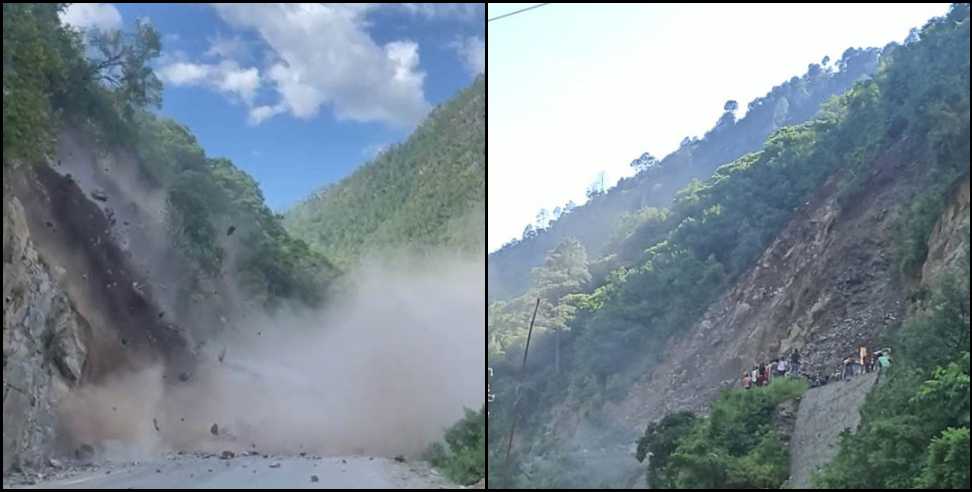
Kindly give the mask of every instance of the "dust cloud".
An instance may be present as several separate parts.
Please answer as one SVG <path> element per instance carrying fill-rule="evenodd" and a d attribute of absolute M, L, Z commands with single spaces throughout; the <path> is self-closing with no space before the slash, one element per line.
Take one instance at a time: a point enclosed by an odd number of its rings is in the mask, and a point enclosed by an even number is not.
<path fill-rule="evenodd" d="M 138 459 L 169 451 L 255 450 L 266 453 L 385 456 L 417 456 L 463 416 L 464 408 L 478 410 L 485 401 L 485 261 L 425 255 L 425 259 L 376 260 L 346 276 L 350 281 L 325 310 L 314 312 L 290 310 L 286 314 L 248 316 L 246 322 L 204 342 L 202 360 L 188 375 L 188 381 L 166 380 L 164 366 L 116 376 L 97 386 L 87 386 L 72 392 L 59 406 L 65 450 L 88 444 L 110 460 Z"/>

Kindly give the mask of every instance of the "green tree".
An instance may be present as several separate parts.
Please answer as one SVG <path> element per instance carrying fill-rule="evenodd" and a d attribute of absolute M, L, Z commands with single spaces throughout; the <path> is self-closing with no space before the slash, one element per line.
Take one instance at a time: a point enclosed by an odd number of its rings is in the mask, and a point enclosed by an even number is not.
<path fill-rule="evenodd" d="M 118 95 L 124 115 L 130 120 L 134 115 L 135 110 L 146 107 L 158 107 L 161 102 L 162 84 L 149 65 L 151 61 L 160 55 L 161 49 L 160 37 L 156 29 L 145 19 L 139 19 L 133 33 L 126 33 L 115 30 L 110 31 L 94 30 L 89 33 L 91 46 L 98 51 L 99 56 L 90 62 L 89 77 L 114 89 Z"/>
<path fill-rule="evenodd" d="M 970 457 L 970 431 L 968 427 L 962 428 L 950 428 L 943 431 L 942 435 L 934 440 L 929 447 L 928 460 L 925 470 L 918 482 L 919 487 L 929 489 L 969 489 L 970 485 L 969 469 Z"/>
<path fill-rule="evenodd" d="M 649 424 L 643 436 L 638 443 L 636 458 L 641 463 L 648 459 L 648 471 L 646 479 L 650 488 L 661 489 L 675 488 L 674 477 L 668 475 L 667 467 L 672 455 L 679 446 L 681 438 L 689 432 L 696 423 L 696 416 L 689 412 L 678 412 L 667 416 L 658 422 Z"/>
<path fill-rule="evenodd" d="M 477 413 L 467 409 L 465 418 L 446 431 L 445 438 L 446 447 L 439 443 L 433 444 L 428 452 L 428 457 L 431 463 L 445 472 L 446 476 L 455 482 L 462 485 L 472 485 L 486 477 L 486 418 L 485 408 Z"/>

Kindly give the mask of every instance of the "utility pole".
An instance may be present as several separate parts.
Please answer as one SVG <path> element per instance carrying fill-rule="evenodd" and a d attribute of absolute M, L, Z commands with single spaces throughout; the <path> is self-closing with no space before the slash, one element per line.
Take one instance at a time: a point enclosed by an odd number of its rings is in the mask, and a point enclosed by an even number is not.
<path fill-rule="evenodd" d="M 528 333 L 528 337 L 524 353 L 519 382 L 516 391 L 516 395 L 513 407 L 513 422 L 511 427 L 505 461 L 507 473 L 509 473 L 510 467 L 511 450 L 515 432 L 519 418 L 518 409 L 520 398 L 520 392 L 525 375 L 527 358 L 532 337 L 532 333 L 541 300 L 538 298 L 531 321 Z"/>

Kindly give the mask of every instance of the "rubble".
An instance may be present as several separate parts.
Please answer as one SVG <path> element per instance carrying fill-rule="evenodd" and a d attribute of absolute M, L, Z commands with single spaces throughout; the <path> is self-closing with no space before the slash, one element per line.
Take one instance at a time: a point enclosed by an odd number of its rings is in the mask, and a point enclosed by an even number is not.
<path fill-rule="evenodd" d="M 88 461 L 94 458 L 95 450 L 91 445 L 87 444 L 82 444 L 75 452 L 76 458 L 81 461 Z"/>
<path fill-rule="evenodd" d="M 318 483 L 319 481 L 319 477 L 316 475 L 311 475 L 310 480 L 313 483 Z"/>
<path fill-rule="evenodd" d="M 108 198 L 104 191 L 100 190 L 96 190 L 92 192 L 91 191 L 91 196 L 96 200 L 103 202 L 107 202 Z"/>
<path fill-rule="evenodd" d="M 235 457 L 235 453 L 227 450 L 222 452 L 221 459 L 226 460 L 232 459 Z"/>
<path fill-rule="evenodd" d="M 395 456 L 394 459 L 395 461 L 401 463 L 405 463 L 406 461 L 406 459 L 401 455 L 397 455 L 399 456 Z"/>
<path fill-rule="evenodd" d="M 277 462 L 275 462 L 271 464 L 270 463 L 269 468 L 276 469 L 281 468 L 281 463 Z"/>

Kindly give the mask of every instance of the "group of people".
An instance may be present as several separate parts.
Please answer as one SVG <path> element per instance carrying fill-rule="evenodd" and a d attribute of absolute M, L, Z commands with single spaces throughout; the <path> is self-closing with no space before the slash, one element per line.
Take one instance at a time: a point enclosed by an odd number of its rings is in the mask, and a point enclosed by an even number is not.
<path fill-rule="evenodd" d="M 766 386 L 770 384 L 774 378 L 785 377 L 799 377 L 800 373 L 800 355 L 798 350 L 794 349 L 788 357 L 784 356 L 773 360 L 768 363 L 754 364 L 752 370 L 745 372 L 742 379 L 743 387 L 748 390 L 754 387 Z"/>
<path fill-rule="evenodd" d="M 830 376 L 816 377 L 801 373 L 800 354 L 796 348 L 787 356 L 775 359 L 768 363 L 755 364 L 751 370 L 744 373 L 742 377 L 742 387 L 748 389 L 769 385 L 774 378 L 785 377 L 805 377 L 809 382 L 811 387 L 819 387 L 827 384 L 832 380 L 846 381 L 856 376 L 888 369 L 892 362 L 890 349 L 885 349 L 872 353 L 865 347 L 860 347 L 858 354 L 844 359 L 842 368 Z"/>
<path fill-rule="evenodd" d="M 839 379 L 845 381 L 859 375 L 871 373 L 877 371 L 885 370 L 890 367 L 892 362 L 890 349 L 884 349 L 870 354 L 867 348 L 862 346 L 859 349 L 859 354 L 844 359 L 842 368 L 839 373 Z"/>

